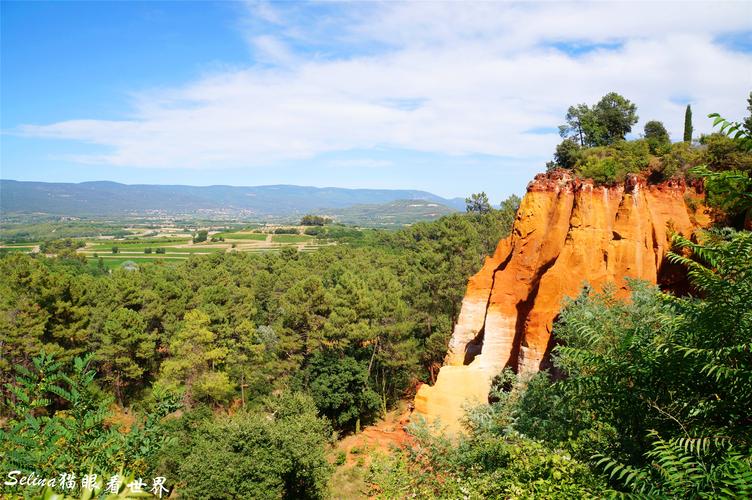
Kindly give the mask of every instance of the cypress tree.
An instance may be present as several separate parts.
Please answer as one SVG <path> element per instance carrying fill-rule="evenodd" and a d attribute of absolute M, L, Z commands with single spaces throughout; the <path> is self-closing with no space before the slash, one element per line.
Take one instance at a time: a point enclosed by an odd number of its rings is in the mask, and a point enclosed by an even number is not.
<path fill-rule="evenodd" d="M 692 112 L 689 103 L 686 108 L 685 114 L 684 129 L 684 133 L 683 138 L 684 142 L 691 142 L 693 129 L 692 122 Z"/>

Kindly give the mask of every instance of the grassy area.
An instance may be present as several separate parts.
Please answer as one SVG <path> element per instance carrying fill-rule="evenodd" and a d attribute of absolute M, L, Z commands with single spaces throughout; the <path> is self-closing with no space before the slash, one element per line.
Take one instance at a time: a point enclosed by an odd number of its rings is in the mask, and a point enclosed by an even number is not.
<path fill-rule="evenodd" d="M 24 247 L 16 246 L 12 246 L 14 247 L 0 248 L 0 255 L 8 253 L 27 253 L 31 252 L 33 248 L 32 246 Z"/>
<path fill-rule="evenodd" d="M 98 242 L 87 248 L 87 250 L 98 251 L 110 251 L 113 246 L 117 247 L 121 250 L 142 250 L 149 247 L 153 248 L 162 247 L 166 247 L 169 245 L 173 245 L 176 243 L 188 243 L 190 239 L 178 240 L 170 239 L 166 241 L 156 239 L 152 242 L 145 242 L 141 241 L 136 243 L 130 243 L 126 241 L 109 241 L 101 243 Z"/>
<path fill-rule="evenodd" d="M 219 233 L 211 236 L 215 238 L 221 237 L 227 240 L 245 240 L 264 241 L 267 236 L 266 234 L 254 233 Z"/>
<path fill-rule="evenodd" d="M 209 245 L 203 246 L 198 246 L 193 247 L 163 247 L 167 254 L 174 253 L 203 253 L 222 252 L 226 250 L 226 246 L 213 246 Z M 153 250 L 157 247 L 153 247 Z"/>
<path fill-rule="evenodd" d="M 355 464 L 356 465 L 342 465 L 337 467 L 330 481 L 331 490 L 333 499 L 340 500 L 346 500 L 365 499 L 369 498 L 369 485 L 367 481 L 368 470 L 363 466 Z"/>
<path fill-rule="evenodd" d="M 226 251 L 226 246 L 208 246 L 184 247 L 162 247 L 152 246 L 152 254 L 144 254 L 144 248 L 122 247 L 118 246 L 119 250 L 118 254 L 111 254 L 111 247 L 99 250 L 88 248 L 84 251 L 87 255 L 91 255 L 97 253 L 102 256 L 113 255 L 133 255 L 148 256 L 150 255 L 159 257 L 160 255 L 179 254 L 210 253 Z M 166 254 L 156 254 L 156 248 L 163 248 Z"/>
<path fill-rule="evenodd" d="M 184 261 L 186 258 L 176 257 L 136 257 L 111 257 L 103 256 L 102 260 L 105 268 L 110 269 L 114 269 L 120 267 L 124 262 L 131 261 L 139 265 L 157 262 L 163 262 L 168 264 L 172 264 Z M 87 265 L 91 268 L 98 268 L 98 258 L 89 258 L 87 261 Z"/>
<path fill-rule="evenodd" d="M 311 236 L 303 235 L 281 234 L 275 234 L 272 238 L 272 242 L 283 243 L 302 243 L 310 241 L 313 239 Z"/>

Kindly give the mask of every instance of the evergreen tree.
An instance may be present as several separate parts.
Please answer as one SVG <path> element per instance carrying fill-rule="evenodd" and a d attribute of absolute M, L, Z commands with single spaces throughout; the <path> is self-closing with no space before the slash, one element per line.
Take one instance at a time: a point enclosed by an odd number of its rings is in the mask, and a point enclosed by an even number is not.
<path fill-rule="evenodd" d="M 135 311 L 125 308 L 117 308 L 108 316 L 98 337 L 98 344 L 95 357 L 101 363 L 104 380 L 113 388 L 118 401 L 122 405 L 124 401 L 125 390 L 132 385 L 144 382 L 143 375 L 150 367 L 155 357 L 156 340 L 154 334 L 148 331 L 145 319 Z"/>
<path fill-rule="evenodd" d="M 469 213 L 485 213 L 491 210 L 491 206 L 489 202 L 488 198 L 485 192 L 481 192 L 479 193 L 474 193 L 469 197 L 465 199 L 466 205 L 466 211 Z"/>
<path fill-rule="evenodd" d="M 186 313 L 182 327 L 172 338 L 169 347 L 171 357 L 162 364 L 162 374 L 157 383 L 161 387 L 175 393 L 182 393 L 184 402 L 188 406 L 196 400 L 226 401 L 234 389 L 226 372 L 218 370 L 228 354 L 228 348 L 217 346 L 216 336 L 208 327 L 211 320 L 207 314 L 199 310 L 192 310 Z"/>
<path fill-rule="evenodd" d="M 685 113 L 684 130 L 683 138 L 684 142 L 690 143 L 692 139 L 693 128 L 692 121 L 692 114 L 691 107 L 688 103 Z"/>
<path fill-rule="evenodd" d="M 662 122 L 654 120 L 651 120 L 644 125 L 644 137 L 648 142 L 651 153 L 657 154 L 666 150 L 665 146 L 670 145 L 670 140 L 669 135 Z"/>
<path fill-rule="evenodd" d="M 571 137 L 561 142 L 556 148 L 554 155 L 555 164 L 561 167 L 569 169 L 573 169 L 580 155 L 581 147 L 578 143 L 575 137 Z"/>

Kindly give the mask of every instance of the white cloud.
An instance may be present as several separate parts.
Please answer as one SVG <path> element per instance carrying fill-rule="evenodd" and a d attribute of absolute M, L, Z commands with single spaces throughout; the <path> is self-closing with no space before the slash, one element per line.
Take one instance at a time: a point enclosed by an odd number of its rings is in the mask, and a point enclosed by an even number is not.
<path fill-rule="evenodd" d="M 326 165 L 333 167 L 341 167 L 350 168 L 354 167 L 361 168 L 381 168 L 390 167 L 394 165 L 393 161 L 385 160 L 380 160 L 369 158 L 354 158 L 350 159 L 345 159 L 329 161 Z"/>
<path fill-rule="evenodd" d="M 617 91 L 638 104 L 641 121 L 662 119 L 675 139 L 681 135 L 684 103 L 675 103 L 677 95 L 691 98 L 697 133 L 711 130 L 705 114 L 716 111 L 735 119 L 741 116 L 752 81 L 752 55 L 732 51 L 713 42 L 718 34 L 752 29 L 750 3 L 653 3 L 537 4 L 415 2 L 326 6 L 325 11 L 307 20 L 316 9 L 301 13 L 299 4 L 251 4 L 245 34 L 256 60 L 246 68 L 227 70 L 175 88 L 138 95 L 127 120 L 71 120 L 51 124 L 21 126 L 18 132 L 31 136 L 75 140 L 109 147 L 106 154 L 75 157 L 82 162 L 141 167 L 209 168 L 223 166 L 272 165 L 278 161 L 310 158 L 322 153 L 373 148 L 394 148 L 452 155 L 478 154 L 540 159 L 549 156 L 558 138 L 554 135 L 527 134 L 526 130 L 559 125 L 568 105 L 581 102 L 592 103 L 608 91 Z M 576 58 L 550 46 L 554 42 L 590 43 L 619 42 L 617 50 L 595 50 Z"/>

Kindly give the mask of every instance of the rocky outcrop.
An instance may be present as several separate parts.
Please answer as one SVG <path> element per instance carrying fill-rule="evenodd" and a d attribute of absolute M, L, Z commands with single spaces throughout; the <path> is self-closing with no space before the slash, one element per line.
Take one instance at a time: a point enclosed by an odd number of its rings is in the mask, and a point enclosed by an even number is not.
<path fill-rule="evenodd" d="M 438 421 L 450 432 L 460 431 L 465 407 L 487 401 L 492 379 L 507 366 L 520 373 L 539 370 L 545 364 L 552 345 L 552 326 L 564 298 L 577 295 L 586 281 L 597 290 L 607 282 L 614 282 L 622 295 L 627 293 L 625 278 L 637 278 L 657 283 L 666 269 L 665 259 L 672 231 L 688 236 L 708 222 L 701 203 L 701 188 L 689 187 L 681 180 L 649 186 L 643 178 L 631 175 L 621 186 L 595 186 L 591 181 L 575 179 L 566 171 L 539 175 L 530 183 L 517 214 L 511 236 L 500 242 L 493 256 L 488 258 L 480 271 L 470 279 L 444 364 L 434 386 L 423 385 L 417 393 L 413 419 L 419 416 L 430 422 Z"/>

